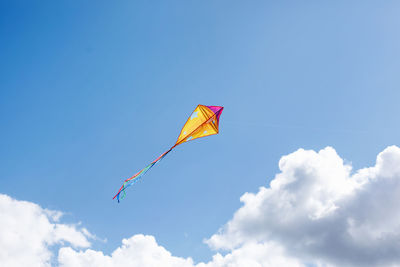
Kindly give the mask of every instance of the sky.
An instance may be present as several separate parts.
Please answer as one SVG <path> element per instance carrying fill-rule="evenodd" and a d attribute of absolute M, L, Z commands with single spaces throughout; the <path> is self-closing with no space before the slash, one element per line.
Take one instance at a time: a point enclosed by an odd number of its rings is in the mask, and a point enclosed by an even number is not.
<path fill-rule="evenodd" d="M 111 266 L 129 259 L 128 266 L 160 266 L 152 256 L 158 250 L 164 266 L 203 266 L 275 266 L 280 263 L 290 266 L 364 266 L 368 263 L 400 265 L 399 251 L 389 247 L 398 246 L 400 231 L 395 203 L 400 192 L 400 173 L 396 164 L 400 163 L 398 114 L 400 54 L 400 3 L 396 1 L 208 1 L 15 1 L 1 0 L 0 5 L 0 215 L 3 219 L 2 235 L 12 235 L 0 242 L 0 249 L 14 245 L 0 255 L 0 261 L 11 266 L 24 266 L 14 255 L 28 239 L 39 244 L 22 259 L 40 266 Z M 124 180 L 144 167 L 173 145 L 188 116 L 198 104 L 223 106 L 219 134 L 185 143 L 178 147 L 146 175 L 141 182 L 128 189 L 126 198 L 120 204 L 112 199 Z M 380 244 L 381 251 L 372 254 L 369 242 Z"/>

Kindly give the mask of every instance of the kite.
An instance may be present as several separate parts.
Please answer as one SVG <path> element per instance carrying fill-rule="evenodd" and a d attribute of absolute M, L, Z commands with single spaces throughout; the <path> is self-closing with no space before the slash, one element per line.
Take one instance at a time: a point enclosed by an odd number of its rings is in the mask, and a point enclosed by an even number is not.
<path fill-rule="evenodd" d="M 219 130 L 219 119 L 221 114 L 223 110 L 223 107 L 217 106 L 212 106 L 198 105 L 186 122 L 182 129 L 176 142 L 170 149 L 162 154 L 156 159 L 143 169 L 131 177 L 125 180 L 118 192 L 113 198 L 113 199 L 117 198 L 118 202 L 120 201 L 120 194 L 123 193 L 121 199 L 125 197 L 126 193 L 125 190 L 136 182 L 148 171 L 158 162 L 160 161 L 170 152 L 177 146 L 181 144 L 195 139 L 212 135 L 218 134 Z"/>

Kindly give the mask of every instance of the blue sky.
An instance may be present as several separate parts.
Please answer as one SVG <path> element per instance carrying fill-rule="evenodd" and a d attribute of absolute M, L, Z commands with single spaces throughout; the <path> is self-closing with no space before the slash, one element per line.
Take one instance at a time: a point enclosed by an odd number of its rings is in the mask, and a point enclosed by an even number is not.
<path fill-rule="evenodd" d="M 177 255 L 207 262 L 214 253 L 202 242 L 228 221 L 240 206 L 239 197 L 246 192 L 256 192 L 260 186 L 266 186 L 278 171 L 278 162 L 281 156 L 301 148 L 319 150 L 330 145 L 356 168 L 373 165 L 377 154 L 389 145 L 397 144 L 400 131 L 398 116 L 400 53 L 400 3 L 396 1 L 250 1 L 95 1 L 4 1 L 0 1 L 0 103 L 0 192 L 14 198 L 33 202 L 47 208 L 66 212 L 65 221 L 79 222 L 106 242 L 94 242 L 93 247 L 109 253 L 118 246 L 123 238 L 140 233 L 155 235 L 158 243 Z M 146 175 L 142 182 L 130 188 L 126 198 L 119 204 L 111 200 L 124 179 L 132 175 L 173 145 L 185 121 L 197 104 L 225 106 L 220 123 L 220 134 L 191 142 L 178 147 Z"/>

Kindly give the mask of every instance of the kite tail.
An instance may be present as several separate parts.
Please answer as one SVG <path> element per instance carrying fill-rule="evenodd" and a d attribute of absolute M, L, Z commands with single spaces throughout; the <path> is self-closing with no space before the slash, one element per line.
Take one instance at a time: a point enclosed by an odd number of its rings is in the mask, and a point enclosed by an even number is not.
<path fill-rule="evenodd" d="M 167 151 L 162 154 L 156 159 L 143 169 L 131 177 L 125 180 L 123 184 L 116 195 L 112 198 L 115 199 L 116 197 L 119 203 L 120 201 L 120 194 L 123 193 L 121 197 L 122 200 L 125 197 L 126 193 L 125 191 L 126 189 L 127 188 L 135 183 L 149 170 L 158 162 L 162 160 L 168 153 L 172 151 L 173 147 L 174 149 L 176 145 L 175 145 L 172 147 Z"/>

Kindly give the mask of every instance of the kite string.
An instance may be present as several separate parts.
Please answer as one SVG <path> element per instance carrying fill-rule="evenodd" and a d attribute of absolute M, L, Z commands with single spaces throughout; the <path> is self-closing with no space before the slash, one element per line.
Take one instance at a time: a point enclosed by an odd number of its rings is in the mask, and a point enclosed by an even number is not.
<path fill-rule="evenodd" d="M 152 162 L 146 167 L 131 177 L 125 180 L 123 184 L 116 195 L 112 198 L 114 199 L 117 197 L 118 202 L 120 202 L 120 195 L 122 191 L 124 193 L 123 194 L 121 198 L 122 200 L 126 195 L 126 191 L 125 193 L 126 188 L 127 188 L 135 183 L 150 169 L 158 162 L 161 160 L 171 151 L 178 145 L 185 141 L 186 137 L 179 142 L 178 142 L 167 151 L 160 155 L 157 159 Z M 209 122 L 214 118 L 216 118 L 216 114 L 214 113 L 213 115 L 204 122 L 202 123 L 187 135 L 185 136 L 189 136 L 205 124 Z"/>
<path fill-rule="evenodd" d="M 135 183 L 149 170 L 157 163 L 163 159 L 168 153 L 172 151 L 172 149 L 176 147 L 178 145 L 176 144 L 167 151 L 160 155 L 157 159 L 152 162 L 147 166 L 143 169 L 131 177 L 125 180 L 123 184 L 116 195 L 112 198 L 114 199 L 116 198 L 116 196 L 119 203 L 120 195 L 123 191 L 123 195 L 121 197 L 122 200 L 126 195 L 126 191 L 125 193 L 126 188 L 127 188 Z"/>

